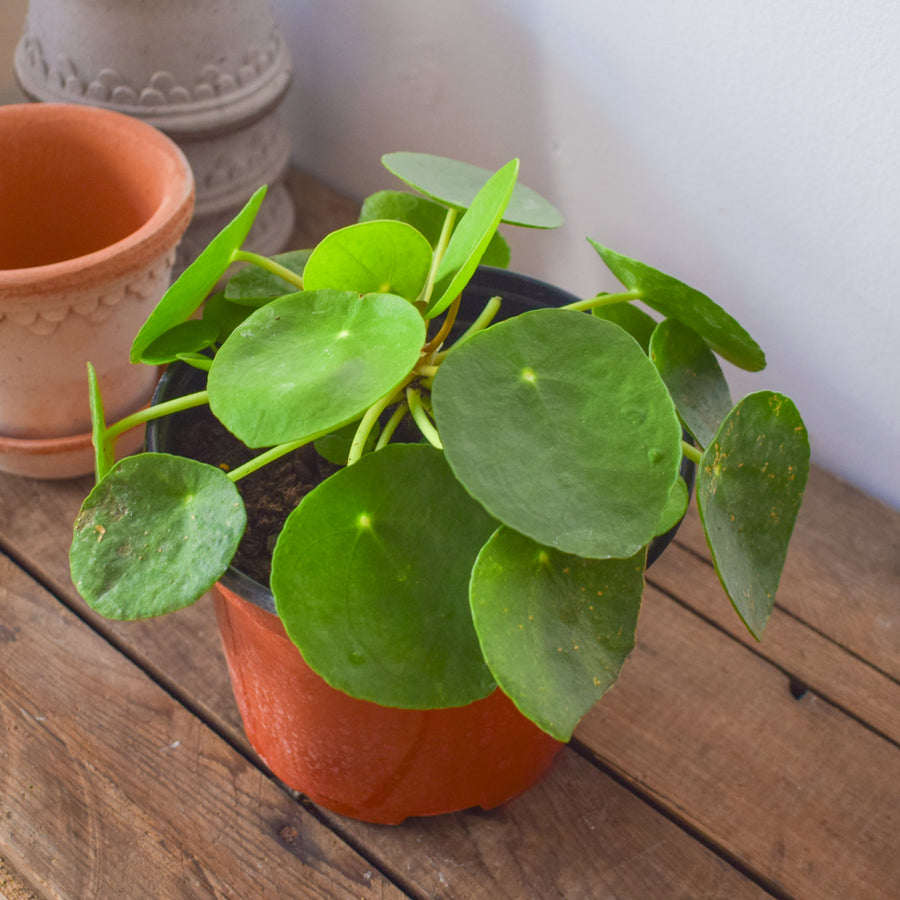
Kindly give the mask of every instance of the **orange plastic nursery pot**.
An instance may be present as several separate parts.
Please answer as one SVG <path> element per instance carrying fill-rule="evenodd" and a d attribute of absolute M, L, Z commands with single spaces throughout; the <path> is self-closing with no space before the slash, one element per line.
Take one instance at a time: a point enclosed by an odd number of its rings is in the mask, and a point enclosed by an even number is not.
<path fill-rule="evenodd" d="M 0 363 L 0 470 L 38 477 L 70 477 L 93 469 L 86 364 L 92 362 L 97 372 L 109 420 L 117 419 L 149 403 L 158 374 L 153 368 L 128 363 L 131 340 L 168 285 L 176 246 L 189 222 L 193 210 L 194 184 L 190 168 L 180 149 L 158 130 L 131 116 L 83 105 L 38 103 L 0 107 Z M 143 437 L 134 433 L 122 450 L 134 449 Z"/>
<path fill-rule="evenodd" d="M 249 740 L 273 773 L 289 786 L 334 812 L 375 823 L 396 824 L 408 817 L 440 814 L 478 806 L 489 810 L 523 792 L 542 777 L 563 745 L 526 719 L 499 689 L 484 699 L 462 707 L 422 710 L 390 708 L 354 698 L 333 688 L 310 669 L 276 617 L 220 582 L 212 591 L 233 689 Z"/>

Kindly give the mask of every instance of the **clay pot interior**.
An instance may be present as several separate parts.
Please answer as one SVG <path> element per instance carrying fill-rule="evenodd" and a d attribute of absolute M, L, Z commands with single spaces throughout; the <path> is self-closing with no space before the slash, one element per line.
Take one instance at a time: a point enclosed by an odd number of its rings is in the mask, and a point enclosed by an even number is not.
<path fill-rule="evenodd" d="M 90 133 L 68 116 L 53 118 L 34 117 L 26 131 L 0 129 L 0 159 L 4 160 L 0 178 L 0 269 L 18 269 L 47 265 L 90 254 L 125 239 L 151 219 L 163 200 L 164 176 L 156 150 L 135 137 L 111 131 L 100 118 Z M 146 178 L 138 182 L 133 175 L 135 157 L 146 159 Z"/>

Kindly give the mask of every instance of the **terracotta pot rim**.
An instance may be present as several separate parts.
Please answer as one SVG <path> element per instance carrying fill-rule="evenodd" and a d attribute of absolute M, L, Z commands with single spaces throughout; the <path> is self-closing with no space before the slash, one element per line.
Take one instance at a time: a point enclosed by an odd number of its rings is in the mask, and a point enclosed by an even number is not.
<path fill-rule="evenodd" d="M 14 454 L 26 456 L 40 456 L 83 449 L 92 445 L 92 432 L 85 432 L 80 434 L 43 438 L 17 438 L 0 435 L 0 455 L 9 454 Z"/>
<path fill-rule="evenodd" d="M 188 161 L 177 144 L 156 128 L 136 118 L 112 110 L 75 103 L 21 103 L 0 107 L 0 128 L 4 119 L 17 118 L 28 121 L 60 119 L 105 125 L 124 133 L 135 135 L 142 143 L 151 145 L 170 166 L 170 189 L 163 191 L 160 203 L 148 219 L 134 231 L 117 241 L 91 253 L 43 265 L 13 269 L 0 269 L 0 301 L 5 288 L 15 287 L 16 291 L 37 294 L 53 291 L 60 280 L 66 280 L 75 289 L 89 286 L 96 281 L 118 271 L 125 275 L 136 259 L 151 259 L 174 247 L 188 226 L 193 211 L 195 192 L 194 178 Z"/>

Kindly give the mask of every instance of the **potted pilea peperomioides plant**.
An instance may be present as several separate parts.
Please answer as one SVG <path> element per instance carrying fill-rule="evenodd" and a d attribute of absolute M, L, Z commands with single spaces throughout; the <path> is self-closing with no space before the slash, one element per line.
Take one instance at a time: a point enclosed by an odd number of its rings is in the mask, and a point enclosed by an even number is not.
<path fill-rule="evenodd" d="M 167 392 L 151 408 L 107 427 L 95 383 L 92 389 L 97 479 L 76 520 L 70 567 L 78 591 L 95 610 L 116 620 L 155 616 L 191 605 L 213 586 L 236 697 L 251 740 L 277 776 L 338 812 L 381 822 L 505 801 L 539 777 L 582 716 L 615 681 L 634 642 L 648 556 L 685 513 L 695 465 L 698 508 L 721 583 L 742 621 L 759 638 L 769 617 L 808 472 L 810 445 L 792 400 L 769 390 L 751 394 L 733 406 L 716 354 L 749 371 L 763 369 L 765 356 L 747 332 L 708 296 L 640 262 L 590 242 L 624 289 L 583 300 L 481 263 L 506 266 L 509 250 L 497 231 L 501 222 L 542 229 L 561 224 L 557 210 L 517 182 L 517 159 L 495 172 L 419 153 L 385 155 L 384 166 L 416 191 L 384 191 L 366 200 L 359 223 L 333 232 L 312 249 L 263 258 L 240 249 L 265 191 L 261 189 L 172 286 L 134 338 L 132 361 L 169 366 Z M 150 451 L 112 463 L 111 444 L 125 429 L 149 421 Z M 255 540 L 270 556 L 271 571 L 248 578 L 241 554 Z M 287 462 L 297 458 L 311 489 L 287 486 Z M 255 505 L 286 505 L 268 533 Z M 227 267 L 249 262 L 216 294 Z M 203 435 L 200 446 L 187 443 L 187 432 Z"/>

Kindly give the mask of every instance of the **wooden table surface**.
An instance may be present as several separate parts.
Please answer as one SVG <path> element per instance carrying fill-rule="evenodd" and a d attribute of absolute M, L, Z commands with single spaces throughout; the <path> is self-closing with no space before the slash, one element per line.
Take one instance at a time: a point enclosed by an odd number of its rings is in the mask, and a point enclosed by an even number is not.
<path fill-rule="evenodd" d="M 543 783 L 501 809 L 409 821 L 397 827 L 367 825 L 326 812 L 285 790 L 268 774 L 245 740 L 231 692 L 211 606 L 205 601 L 181 613 L 142 623 L 112 623 L 98 618 L 77 598 L 67 573 L 71 523 L 92 479 L 44 482 L 0 474 L 0 900 L 175 898 L 555 898 L 899 898 L 900 881 L 900 515 L 819 470 L 813 470 L 770 628 L 760 645 L 749 638 L 719 592 L 696 515 L 690 513 L 675 543 L 651 570 L 634 651 L 616 687 L 587 716 Z M 296 245 L 308 245 L 333 226 L 353 221 L 355 206 L 297 173 L 291 177 L 300 215 Z"/>

